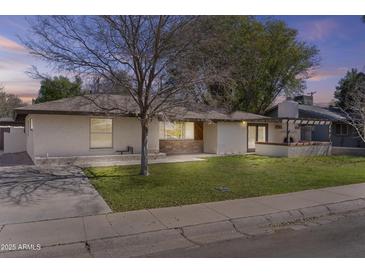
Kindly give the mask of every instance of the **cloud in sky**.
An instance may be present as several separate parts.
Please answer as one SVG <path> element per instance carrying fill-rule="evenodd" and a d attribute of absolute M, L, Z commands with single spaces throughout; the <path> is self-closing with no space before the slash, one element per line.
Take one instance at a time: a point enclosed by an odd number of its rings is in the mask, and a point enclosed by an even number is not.
<path fill-rule="evenodd" d="M 310 72 L 311 76 L 307 81 L 321 81 L 329 78 L 336 77 L 341 77 L 345 75 L 348 70 L 348 68 L 344 67 L 338 67 L 340 68 L 329 69 L 321 70 L 321 69 Z"/>
<path fill-rule="evenodd" d="M 26 52 L 26 48 L 23 46 L 12 40 L 0 35 L 0 50 L 3 51 L 9 51 L 13 52 L 22 53 Z"/>
<path fill-rule="evenodd" d="M 306 22 L 303 24 L 303 28 L 301 32 L 301 36 L 310 41 L 322 41 L 330 37 L 339 27 L 338 23 L 332 18 L 323 18 L 325 19 L 314 20 Z"/>
<path fill-rule="evenodd" d="M 14 41 L 1 35 L 0 36 L 0 85 L 5 87 L 5 91 L 9 93 L 13 93 L 18 95 L 24 100 L 28 102 L 35 97 L 39 88 L 39 81 L 30 78 L 24 73 L 30 68 L 30 64 L 34 63 L 33 57 L 28 54 L 26 48 Z"/>

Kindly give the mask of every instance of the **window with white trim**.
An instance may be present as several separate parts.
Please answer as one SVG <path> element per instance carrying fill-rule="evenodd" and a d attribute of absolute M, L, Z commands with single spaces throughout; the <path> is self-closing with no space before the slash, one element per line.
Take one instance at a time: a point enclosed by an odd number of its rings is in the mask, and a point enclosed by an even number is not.
<path fill-rule="evenodd" d="M 113 120 L 108 118 L 91 118 L 90 121 L 90 148 L 112 148 L 113 146 Z"/>

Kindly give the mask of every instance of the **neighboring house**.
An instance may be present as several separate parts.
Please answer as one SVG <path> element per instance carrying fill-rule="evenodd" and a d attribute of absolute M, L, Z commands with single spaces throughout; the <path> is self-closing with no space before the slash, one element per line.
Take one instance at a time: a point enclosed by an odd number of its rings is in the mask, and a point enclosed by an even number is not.
<path fill-rule="evenodd" d="M 105 95 L 97 98 L 97 104 L 106 108 L 123 106 L 124 112 L 116 110 L 106 113 L 89 100 L 82 97 L 75 97 L 22 107 L 15 110 L 17 120 L 25 120 L 26 151 L 35 163 L 55 157 L 88 157 L 112 155 L 121 155 L 117 152 L 133 146 L 133 153 L 139 155 L 141 148 L 141 128 L 137 117 L 138 107 L 128 96 L 114 95 Z M 317 153 L 317 144 L 325 148 L 318 153 L 328 154 L 329 143 L 301 143 L 301 137 L 300 124 L 294 124 L 292 120 L 281 120 L 245 112 L 238 111 L 230 114 L 204 106 L 200 106 L 191 110 L 183 108 L 176 110 L 171 110 L 171 115 L 157 118 L 150 122 L 148 150 L 152 154 L 164 153 L 169 154 L 199 153 L 228 154 L 242 154 L 252 151 L 266 155 L 291 156 L 298 156 L 288 152 L 293 145 L 302 146 L 316 146 L 311 155 Z M 261 147 L 268 148 L 273 144 L 277 145 L 271 152 Z M 288 138 L 288 131 L 287 126 L 290 130 L 290 138 L 293 142 L 289 145 Z M 258 145 L 261 149 L 257 150 Z"/>
<path fill-rule="evenodd" d="M 322 119 L 331 121 L 331 125 L 311 125 L 301 127 L 302 133 L 301 131 L 302 140 L 309 141 L 331 141 L 333 147 L 365 147 L 365 143 L 361 139 L 353 128 L 347 123 L 345 118 L 337 108 L 325 108 L 313 105 L 313 97 L 306 95 L 295 96 L 293 100 L 290 99 L 280 103 L 267 111 L 265 115 L 273 117 L 278 117 L 278 112 L 279 108 L 284 109 L 287 105 L 291 105 L 295 112 L 291 114 L 300 118 Z"/>

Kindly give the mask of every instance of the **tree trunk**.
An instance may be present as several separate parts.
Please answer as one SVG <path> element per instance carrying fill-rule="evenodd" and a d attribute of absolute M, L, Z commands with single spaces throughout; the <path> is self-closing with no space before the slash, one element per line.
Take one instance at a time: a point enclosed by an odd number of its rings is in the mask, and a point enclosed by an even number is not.
<path fill-rule="evenodd" d="M 144 176 L 148 176 L 149 175 L 148 164 L 148 120 L 146 119 L 141 119 L 142 138 L 141 141 L 141 160 L 140 175 Z"/>

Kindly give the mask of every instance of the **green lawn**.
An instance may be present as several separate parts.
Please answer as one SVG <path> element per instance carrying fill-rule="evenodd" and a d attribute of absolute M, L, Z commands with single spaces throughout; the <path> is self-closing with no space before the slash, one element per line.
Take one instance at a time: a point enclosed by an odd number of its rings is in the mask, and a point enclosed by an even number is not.
<path fill-rule="evenodd" d="M 361 182 L 365 182 L 365 157 L 336 156 L 331 157 L 287 158 L 274 158 L 250 155 L 249 156 L 213 157 L 206 161 L 168 164 L 156 164 L 150 165 L 150 176 L 144 177 L 138 175 L 139 166 L 129 166 L 88 168 L 84 171 L 90 178 L 92 183 L 114 211 L 124 211 L 148 208 L 153 208 L 241 198 L 258 196 L 334 186 Z M 228 187 L 229 192 L 223 192 L 216 189 L 223 186 Z"/>

